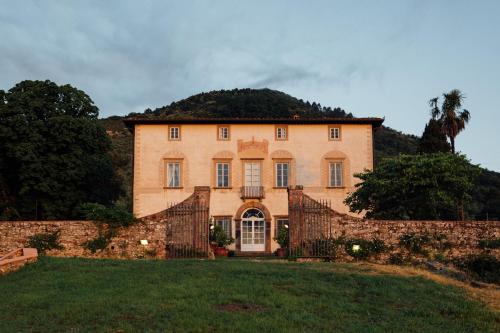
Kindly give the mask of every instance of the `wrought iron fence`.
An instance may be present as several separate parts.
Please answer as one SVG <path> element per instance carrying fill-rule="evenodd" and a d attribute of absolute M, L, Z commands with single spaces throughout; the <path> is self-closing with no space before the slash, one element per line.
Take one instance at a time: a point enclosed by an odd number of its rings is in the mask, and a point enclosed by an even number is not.
<path fill-rule="evenodd" d="M 334 236 L 334 227 L 332 219 L 333 213 L 331 206 L 331 202 L 327 200 L 321 200 L 317 201 L 305 195 L 301 195 L 297 200 L 289 200 L 289 256 L 294 257 L 323 257 L 334 258 L 339 242 Z"/>
<path fill-rule="evenodd" d="M 208 203 L 204 200 L 195 200 L 182 202 L 178 204 L 169 204 L 169 208 L 166 211 L 166 225 L 167 258 L 186 258 L 207 257 L 209 246 L 209 210 Z"/>

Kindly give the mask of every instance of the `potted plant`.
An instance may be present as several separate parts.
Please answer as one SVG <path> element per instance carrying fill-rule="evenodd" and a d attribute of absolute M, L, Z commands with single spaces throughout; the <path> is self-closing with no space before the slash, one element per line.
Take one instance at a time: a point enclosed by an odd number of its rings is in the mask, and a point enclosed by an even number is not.
<path fill-rule="evenodd" d="M 285 257 L 286 255 L 286 249 L 288 248 L 289 240 L 289 236 L 288 227 L 289 226 L 285 225 L 280 227 L 278 231 L 278 235 L 273 239 L 276 240 L 280 246 L 280 247 L 276 252 L 279 257 Z"/>
<path fill-rule="evenodd" d="M 214 254 L 217 256 L 228 256 L 228 251 L 225 247 L 228 245 L 232 244 L 235 240 L 232 238 L 227 236 L 226 232 L 219 226 L 213 226 L 215 227 L 211 228 L 210 235 L 210 241 L 214 246 Z"/>

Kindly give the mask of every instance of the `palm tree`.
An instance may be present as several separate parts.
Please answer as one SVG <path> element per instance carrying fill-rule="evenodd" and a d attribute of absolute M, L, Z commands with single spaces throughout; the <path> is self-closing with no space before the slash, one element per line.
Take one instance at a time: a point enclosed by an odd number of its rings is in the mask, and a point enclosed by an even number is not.
<path fill-rule="evenodd" d="M 442 131 L 450 140 L 452 151 L 455 154 L 455 137 L 465 128 L 465 124 L 469 122 L 470 118 L 470 114 L 468 110 L 462 108 L 462 102 L 465 97 L 460 90 L 455 89 L 443 94 L 444 100 L 440 109 L 438 105 L 439 99 L 438 97 L 431 99 L 429 102 L 432 118 L 440 122 Z"/>

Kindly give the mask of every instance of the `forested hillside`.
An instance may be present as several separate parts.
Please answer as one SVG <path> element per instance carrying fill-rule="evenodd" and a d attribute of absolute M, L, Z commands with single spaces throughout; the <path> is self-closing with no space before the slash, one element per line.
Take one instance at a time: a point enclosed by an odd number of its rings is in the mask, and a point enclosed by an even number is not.
<path fill-rule="evenodd" d="M 224 90 L 198 94 L 190 97 L 153 110 L 148 109 L 142 114 L 133 113 L 128 116 L 138 116 L 153 117 L 160 116 L 167 117 L 220 118 L 229 117 L 252 118 L 285 118 L 297 115 L 304 117 L 352 117 L 353 115 L 338 107 L 334 108 L 322 106 L 318 103 L 300 100 L 284 93 L 268 89 L 236 89 L 232 90 Z M 100 120 L 107 130 L 112 139 L 113 145 L 113 160 L 120 175 L 124 178 L 123 189 L 127 195 L 120 200 L 131 206 L 132 136 L 122 122 L 123 117 L 115 116 Z M 500 219 L 500 173 L 484 169 L 478 180 L 472 203 L 468 209 L 469 218 L 484 219 Z M 396 156 L 401 153 L 410 154 L 417 153 L 419 137 L 402 133 L 389 127 L 382 126 L 375 132 L 375 162 L 386 157 Z"/>

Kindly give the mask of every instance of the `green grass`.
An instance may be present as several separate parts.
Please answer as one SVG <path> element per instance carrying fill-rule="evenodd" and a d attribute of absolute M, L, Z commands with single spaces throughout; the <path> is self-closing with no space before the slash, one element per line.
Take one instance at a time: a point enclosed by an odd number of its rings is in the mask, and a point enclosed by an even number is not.
<path fill-rule="evenodd" d="M 256 262 L 245 260 L 198 261 L 194 260 L 164 261 L 124 261 L 42 257 L 38 262 L 12 274 L 0 277 L 0 332 L 66 332 L 70 331 L 99 332 L 298 332 L 499 332 L 499 316 L 475 301 L 468 299 L 464 291 L 458 288 L 447 286 L 419 277 L 371 274 L 366 267 L 344 264 L 318 263 L 302 264 L 294 263 Z"/>

